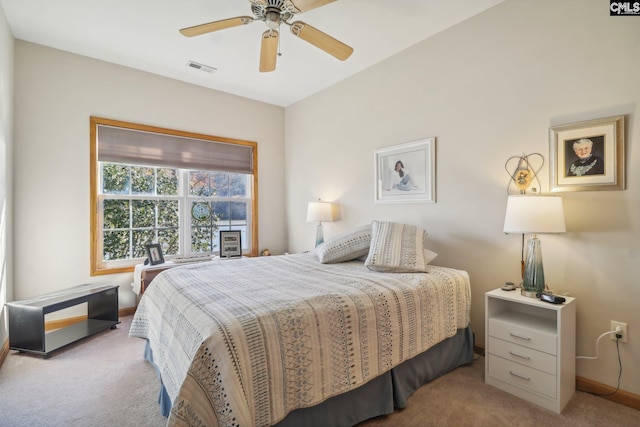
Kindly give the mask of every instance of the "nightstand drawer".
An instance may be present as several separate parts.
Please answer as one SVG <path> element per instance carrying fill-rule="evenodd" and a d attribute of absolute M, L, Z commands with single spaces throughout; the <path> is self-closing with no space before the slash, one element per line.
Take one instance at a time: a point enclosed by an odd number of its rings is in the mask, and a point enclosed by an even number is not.
<path fill-rule="evenodd" d="M 556 375 L 556 369 L 557 361 L 556 356 L 552 355 L 506 341 L 498 339 L 494 337 L 489 337 L 489 345 L 490 353 L 520 364 L 526 366 L 543 371 L 552 375 Z"/>
<path fill-rule="evenodd" d="M 488 355 L 488 374 L 506 383 L 525 389 L 539 393 L 549 397 L 555 400 L 556 396 L 557 379 L 556 376 L 540 371 L 522 365 L 493 355 Z"/>
<path fill-rule="evenodd" d="M 489 319 L 488 326 L 488 335 L 510 342 L 527 347 L 553 355 L 557 355 L 557 336 L 555 332 L 555 322 L 551 322 L 549 319 L 539 318 L 532 316 L 527 316 L 525 324 L 522 313 L 512 312 L 503 312 Z"/>

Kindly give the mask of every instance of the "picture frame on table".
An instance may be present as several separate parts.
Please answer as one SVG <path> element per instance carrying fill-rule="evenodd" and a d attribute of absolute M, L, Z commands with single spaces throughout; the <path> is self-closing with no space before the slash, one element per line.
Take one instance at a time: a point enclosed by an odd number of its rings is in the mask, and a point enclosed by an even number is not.
<path fill-rule="evenodd" d="M 624 116 L 610 117 L 551 127 L 550 132 L 550 186 L 552 192 L 588 191 L 609 190 L 625 190 L 625 157 L 624 148 L 625 144 L 624 135 L 625 120 Z"/>
<path fill-rule="evenodd" d="M 436 203 L 435 169 L 436 165 L 435 158 L 435 151 L 436 137 L 431 137 L 420 140 L 377 149 L 374 153 L 375 187 L 375 203 Z"/>
<path fill-rule="evenodd" d="M 157 243 L 152 244 L 147 244 L 146 247 L 147 254 L 150 265 L 154 265 L 161 264 L 165 262 L 162 250 L 161 244 Z"/>
<path fill-rule="evenodd" d="M 242 257 L 242 246 L 241 231 L 235 230 L 221 230 L 219 238 L 220 240 L 220 258 L 227 258 Z"/>

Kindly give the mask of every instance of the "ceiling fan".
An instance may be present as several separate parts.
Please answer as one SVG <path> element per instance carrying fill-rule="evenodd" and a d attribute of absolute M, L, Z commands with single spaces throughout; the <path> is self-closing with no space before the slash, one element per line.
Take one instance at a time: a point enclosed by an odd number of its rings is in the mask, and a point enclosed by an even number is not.
<path fill-rule="evenodd" d="M 264 21 L 268 28 L 262 35 L 259 72 L 265 72 L 275 71 L 276 66 L 280 24 L 287 24 L 293 34 L 342 61 L 346 60 L 353 53 L 353 48 L 345 44 L 323 32 L 301 21 L 289 22 L 296 14 L 308 11 L 336 1 L 337 0 L 249 0 L 251 4 L 251 9 L 254 16 L 243 16 L 216 21 L 181 29 L 180 33 L 188 37 L 192 37 L 242 25 L 246 25 L 258 21 Z"/>

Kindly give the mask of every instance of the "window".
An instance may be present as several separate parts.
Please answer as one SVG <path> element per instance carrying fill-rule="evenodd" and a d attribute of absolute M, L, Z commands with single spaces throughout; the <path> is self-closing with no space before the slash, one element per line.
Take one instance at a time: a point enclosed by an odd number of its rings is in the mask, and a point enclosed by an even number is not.
<path fill-rule="evenodd" d="M 91 117 L 91 252 L 91 275 L 129 271 L 146 257 L 146 243 L 160 243 L 166 260 L 178 256 L 219 253 L 219 230 L 241 230 L 243 253 L 257 256 L 256 175 L 257 144 L 253 143 L 150 127 Z"/>

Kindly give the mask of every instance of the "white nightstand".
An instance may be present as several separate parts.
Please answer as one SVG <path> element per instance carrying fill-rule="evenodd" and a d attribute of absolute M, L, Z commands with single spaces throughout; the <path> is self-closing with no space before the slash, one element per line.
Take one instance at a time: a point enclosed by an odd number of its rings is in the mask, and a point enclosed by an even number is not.
<path fill-rule="evenodd" d="M 562 411 L 575 392 L 575 330 L 576 304 L 574 298 L 566 297 L 565 304 L 553 304 L 522 296 L 518 290 L 510 291 L 496 290 L 485 293 L 485 382 L 528 401 L 558 413 Z"/>

